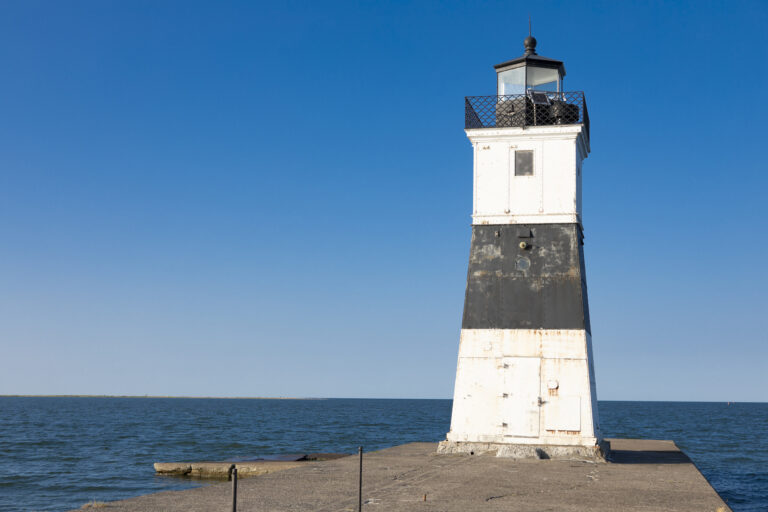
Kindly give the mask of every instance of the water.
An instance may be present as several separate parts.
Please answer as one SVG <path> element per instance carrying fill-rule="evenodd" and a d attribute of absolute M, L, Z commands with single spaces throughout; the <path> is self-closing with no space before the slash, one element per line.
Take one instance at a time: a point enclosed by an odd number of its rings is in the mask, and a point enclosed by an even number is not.
<path fill-rule="evenodd" d="M 361 443 L 368 451 L 414 441 L 441 441 L 449 427 L 451 400 L 375 400 L 353 399 L 311 400 L 254 400 L 146 398 L 44 398 L 0 397 L 0 511 L 60 511 L 76 508 L 91 500 L 108 501 L 164 490 L 189 488 L 199 484 L 191 480 L 155 476 L 152 466 L 154 461 L 211 460 L 288 453 L 331 452 L 354 452 Z M 628 402 L 600 402 L 601 425 L 607 437 L 673 439 L 690 456 L 719 493 L 735 511 L 768 511 L 768 404 Z"/>

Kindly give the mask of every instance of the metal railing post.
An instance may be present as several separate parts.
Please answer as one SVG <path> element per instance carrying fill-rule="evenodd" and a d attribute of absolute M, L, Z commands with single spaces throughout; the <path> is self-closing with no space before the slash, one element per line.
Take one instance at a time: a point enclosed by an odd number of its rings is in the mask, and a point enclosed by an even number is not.
<path fill-rule="evenodd" d="M 363 461 L 363 447 L 359 445 L 359 479 L 358 508 L 358 512 L 362 512 L 362 483 Z"/>
<path fill-rule="evenodd" d="M 232 480 L 232 512 L 236 512 L 237 508 L 237 469 L 235 464 L 233 464 L 229 467 L 228 474 L 228 480 Z"/>

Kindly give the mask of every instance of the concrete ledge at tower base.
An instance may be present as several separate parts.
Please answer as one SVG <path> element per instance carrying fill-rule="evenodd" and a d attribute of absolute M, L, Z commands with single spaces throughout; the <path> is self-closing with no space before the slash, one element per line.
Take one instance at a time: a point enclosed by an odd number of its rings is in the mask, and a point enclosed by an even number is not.
<path fill-rule="evenodd" d="M 610 449 L 610 442 L 604 441 L 595 446 L 560 445 L 494 443 L 448 441 L 443 441 L 438 444 L 437 454 L 467 454 L 471 455 L 491 453 L 498 457 L 517 459 L 537 459 L 544 460 L 548 459 L 605 462 Z"/>

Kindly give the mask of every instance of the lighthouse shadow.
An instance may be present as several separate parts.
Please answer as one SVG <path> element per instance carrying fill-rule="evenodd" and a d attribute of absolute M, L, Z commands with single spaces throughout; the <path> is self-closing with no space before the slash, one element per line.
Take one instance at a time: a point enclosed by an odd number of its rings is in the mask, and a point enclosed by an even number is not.
<path fill-rule="evenodd" d="M 692 463 L 691 459 L 684 453 L 678 449 L 673 442 L 669 441 L 635 440 L 616 440 L 610 440 L 611 445 L 610 454 L 608 458 L 611 463 L 620 464 L 687 464 Z"/>
<path fill-rule="evenodd" d="M 647 451 L 640 452 L 636 451 L 613 451 L 610 455 L 610 462 L 617 464 L 671 464 L 692 463 L 688 456 L 681 452 Z"/>

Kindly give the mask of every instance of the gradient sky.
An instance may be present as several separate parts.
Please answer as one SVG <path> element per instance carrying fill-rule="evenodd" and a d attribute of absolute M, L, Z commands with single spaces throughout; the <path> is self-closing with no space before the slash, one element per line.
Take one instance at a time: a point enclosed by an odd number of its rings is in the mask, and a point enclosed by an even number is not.
<path fill-rule="evenodd" d="M 768 6 L 766 2 L 384 2 L 2 1 L 0 8 L 0 394 L 88 394 L 448 398 L 452 396 L 471 231 L 472 152 L 463 130 L 463 96 L 496 93 L 493 65 L 520 55 L 530 12 L 539 53 L 566 62 L 565 90 L 585 90 L 592 124 L 592 153 L 584 165 L 585 246 L 599 399 L 768 401 L 767 126 Z"/>

